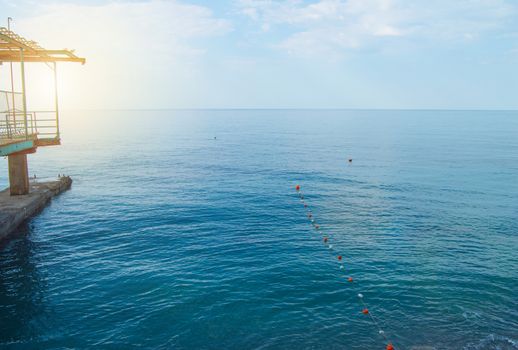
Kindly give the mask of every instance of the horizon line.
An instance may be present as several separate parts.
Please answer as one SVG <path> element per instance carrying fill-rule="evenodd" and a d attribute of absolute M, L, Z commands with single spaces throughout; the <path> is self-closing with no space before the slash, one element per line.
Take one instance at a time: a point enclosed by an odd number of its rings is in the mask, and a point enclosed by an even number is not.
<path fill-rule="evenodd" d="M 284 110 L 289 111 L 291 110 L 296 111 L 467 111 L 480 112 L 484 111 L 489 112 L 489 111 L 508 112 L 518 112 L 518 108 L 514 109 L 505 108 L 499 109 L 483 108 L 479 109 L 471 108 L 317 108 L 307 108 L 281 107 L 275 108 L 231 107 L 219 107 L 217 108 L 63 108 L 62 111 L 233 111 L 256 111 L 260 110 L 269 111 L 280 111 Z"/>

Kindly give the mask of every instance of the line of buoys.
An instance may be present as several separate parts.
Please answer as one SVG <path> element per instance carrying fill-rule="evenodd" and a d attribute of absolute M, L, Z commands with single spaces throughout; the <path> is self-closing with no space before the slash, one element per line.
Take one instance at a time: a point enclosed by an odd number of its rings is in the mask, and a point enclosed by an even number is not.
<path fill-rule="evenodd" d="M 364 301 L 364 297 L 362 293 L 358 293 L 357 295 L 363 307 L 361 313 L 365 315 L 368 315 L 374 326 L 378 329 L 378 333 L 384 338 L 387 343 L 386 350 L 395 350 L 393 343 L 389 341 L 384 332 L 379 325 L 379 324 L 372 314 Z M 320 229 L 320 225 L 315 222 L 312 211 L 307 204 L 301 191 L 301 187 L 297 184 L 295 188 L 307 212 L 307 216 L 316 231 L 322 233 Z M 327 247 L 336 257 L 340 264 L 340 269 L 345 271 L 345 267 L 343 263 L 343 256 L 340 254 L 335 254 L 335 252 L 332 244 L 329 243 L 330 239 L 328 235 L 323 235 L 323 242 Z M 348 275 L 347 280 L 350 284 L 354 282 L 353 277 L 349 276 Z M 352 162 L 352 159 L 349 159 L 349 162 Z"/>

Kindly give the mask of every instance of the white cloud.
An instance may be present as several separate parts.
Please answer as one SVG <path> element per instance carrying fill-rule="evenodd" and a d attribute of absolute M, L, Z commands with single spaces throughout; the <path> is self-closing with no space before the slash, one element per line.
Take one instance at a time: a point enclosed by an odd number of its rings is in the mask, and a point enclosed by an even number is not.
<path fill-rule="evenodd" d="M 95 5 L 65 4 L 54 3 L 37 5 L 36 15 L 18 19 L 15 23 L 15 30 L 25 37 L 37 40 L 45 48 L 75 48 L 78 55 L 86 57 L 88 63 L 83 67 L 72 67 L 66 64 L 61 64 L 63 98 L 67 105 L 87 107 L 159 106 L 160 101 L 170 102 L 172 97 L 164 98 L 167 89 L 171 95 L 181 98 L 183 90 L 189 89 L 188 74 L 192 78 L 197 68 L 196 63 L 200 56 L 204 55 L 207 46 L 199 41 L 224 34 L 232 30 L 231 25 L 227 20 L 216 18 L 210 9 L 200 6 L 185 4 L 178 1 L 141 1 L 135 2 L 112 2 Z M 188 80 L 182 88 L 178 88 L 178 82 Z"/>
<path fill-rule="evenodd" d="M 439 0 L 419 1 L 397 0 L 321 0 L 310 3 L 300 0 L 271 1 L 267 0 L 238 0 L 237 7 L 241 13 L 269 30 L 275 27 L 287 26 L 293 32 L 279 42 L 278 46 L 294 53 L 314 53 L 335 54 L 352 49 L 379 47 L 387 40 L 397 38 L 425 41 L 466 41 L 473 40 L 486 33 L 505 25 L 505 20 L 517 14 L 517 5 L 509 3 L 504 0 Z"/>
<path fill-rule="evenodd" d="M 66 38 L 74 42 L 81 42 L 84 38 L 90 43 L 95 42 L 97 48 L 99 43 L 104 41 L 108 46 L 125 47 L 131 47 L 152 45 L 159 49 L 169 43 L 176 44 L 183 40 L 198 37 L 212 36 L 224 33 L 231 29 L 228 21 L 214 17 L 210 9 L 200 6 L 185 4 L 175 1 L 154 0 L 135 2 L 109 2 L 105 4 L 95 5 L 64 4 L 54 3 L 43 5 L 37 11 L 38 15 L 21 19 L 18 25 L 24 29 L 32 29 L 37 28 L 45 33 L 54 34 L 47 39 L 56 41 Z"/>

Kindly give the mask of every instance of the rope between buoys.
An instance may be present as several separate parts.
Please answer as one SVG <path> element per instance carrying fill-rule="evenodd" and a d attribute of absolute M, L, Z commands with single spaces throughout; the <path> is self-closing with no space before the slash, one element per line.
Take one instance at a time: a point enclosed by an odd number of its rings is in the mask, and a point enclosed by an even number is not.
<path fill-rule="evenodd" d="M 378 330 L 378 334 L 382 336 L 387 343 L 386 350 L 395 350 L 395 348 L 388 338 L 378 322 L 372 313 L 367 306 L 364 300 L 364 297 L 362 293 L 358 293 L 358 297 L 363 308 L 362 313 L 368 316 L 372 323 Z M 319 225 L 314 218 L 313 213 L 308 205 L 302 192 L 299 185 L 296 185 L 296 190 L 299 195 L 300 200 L 306 210 L 306 214 L 314 229 L 318 232 L 322 234 L 322 232 Z M 332 243 L 331 236 L 333 236 L 328 233 L 323 234 L 323 239 L 324 243 L 330 252 L 336 257 L 340 264 L 340 270 L 345 272 L 345 267 L 343 262 L 343 258 L 334 247 Z M 350 275 L 346 280 L 350 283 L 354 281 Z M 374 268 L 379 269 L 373 266 Z"/>

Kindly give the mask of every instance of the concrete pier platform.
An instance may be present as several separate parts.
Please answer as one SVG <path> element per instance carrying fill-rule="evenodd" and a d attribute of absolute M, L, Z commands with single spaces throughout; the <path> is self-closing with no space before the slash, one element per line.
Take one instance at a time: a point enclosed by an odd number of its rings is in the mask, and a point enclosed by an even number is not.
<path fill-rule="evenodd" d="M 30 182 L 30 193 L 25 195 L 10 196 L 10 190 L 6 189 L 0 192 L 0 241 L 6 238 L 22 223 L 27 219 L 42 210 L 53 197 L 69 189 L 72 183 L 72 179 L 67 176 L 63 176 L 56 181 L 42 182 Z"/>

